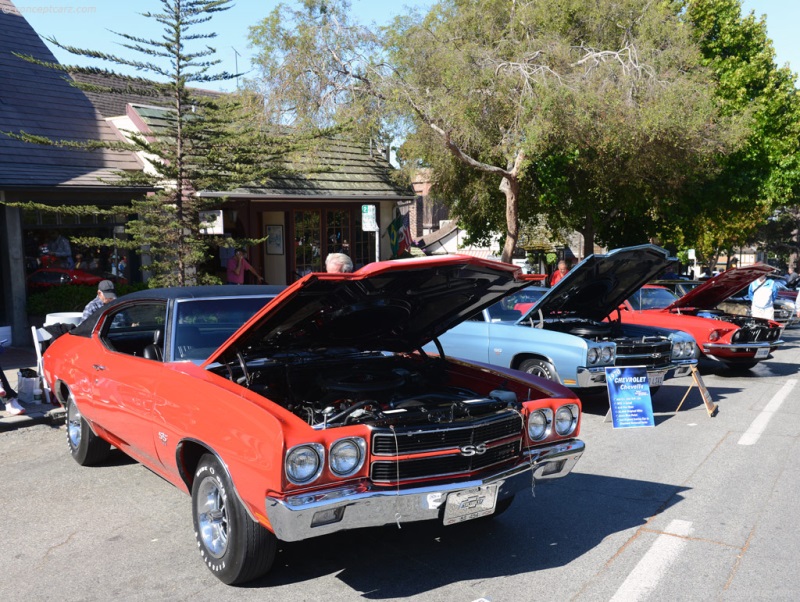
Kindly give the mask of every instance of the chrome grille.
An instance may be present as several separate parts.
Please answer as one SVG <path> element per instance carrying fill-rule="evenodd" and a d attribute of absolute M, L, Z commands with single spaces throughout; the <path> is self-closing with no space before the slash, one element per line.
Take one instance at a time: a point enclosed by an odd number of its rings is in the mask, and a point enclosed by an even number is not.
<path fill-rule="evenodd" d="M 380 483 L 392 483 L 415 479 L 435 478 L 477 471 L 518 457 L 521 451 L 523 430 L 523 417 L 516 412 L 505 411 L 488 417 L 461 422 L 391 430 L 381 429 L 373 433 L 371 451 L 373 460 L 370 469 L 371 480 Z M 463 455 L 459 447 L 485 445 L 485 451 L 471 455 Z M 451 452 L 444 455 L 431 455 L 445 450 Z M 396 460 L 396 456 L 415 456 Z"/>
<path fill-rule="evenodd" d="M 494 441 L 515 435 L 520 435 L 523 427 L 521 416 L 517 413 L 502 412 L 502 414 L 464 423 L 436 424 L 428 426 L 391 430 L 378 430 L 373 433 L 372 442 L 372 455 L 403 455 L 412 453 L 429 452 L 457 447 L 474 443 L 482 443 Z"/>
<path fill-rule="evenodd" d="M 671 361 L 672 343 L 668 340 L 649 341 L 633 340 L 625 340 L 621 341 L 617 341 L 617 352 L 615 366 L 634 366 L 643 365 L 650 369 L 663 367 L 667 367 Z"/>
<path fill-rule="evenodd" d="M 484 454 L 471 456 L 455 455 L 437 456 L 397 462 L 393 460 L 382 460 L 374 462 L 371 467 L 371 480 L 383 483 L 425 478 L 433 476 L 439 477 L 471 472 L 489 467 L 507 460 L 518 457 L 521 447 L 521 439 L 489 448 Z"/>

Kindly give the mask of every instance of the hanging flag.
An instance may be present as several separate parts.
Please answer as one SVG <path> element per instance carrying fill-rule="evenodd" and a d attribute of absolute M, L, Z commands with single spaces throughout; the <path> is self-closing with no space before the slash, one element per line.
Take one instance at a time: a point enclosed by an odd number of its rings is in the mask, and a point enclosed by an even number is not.
<path fill-rule="evenodd" d="M 414 243 L 411 234 L 410 222 L 410 218 L 408 212 L 402 216 L 403 218 L 403 239 L 404 251 L 410 252 L 410 250 Z"/>
<path fill-rule="evenodd" d="M 400 215 L 392 221 L 387 230 L 393 257 L 400 257 L 405 253 L 409 252 L 412 244 L 411 239 L 408 216 Z"/>

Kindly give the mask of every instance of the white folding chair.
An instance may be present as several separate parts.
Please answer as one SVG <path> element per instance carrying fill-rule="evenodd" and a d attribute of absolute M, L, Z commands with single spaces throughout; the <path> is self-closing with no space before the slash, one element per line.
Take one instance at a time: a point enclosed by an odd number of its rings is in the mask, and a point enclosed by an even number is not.
<path fill-rule="evenodd" d="M 50 404 L 51 402 L 49 385 L 44 377 L 42 353 L 42 343 L 49 341 L 52 337 L 52 335 L 44 329 L 33 326 L 31 327 L 34 346 L 37 358 L 37 374 L 42 387 L 45 403 Z"/>

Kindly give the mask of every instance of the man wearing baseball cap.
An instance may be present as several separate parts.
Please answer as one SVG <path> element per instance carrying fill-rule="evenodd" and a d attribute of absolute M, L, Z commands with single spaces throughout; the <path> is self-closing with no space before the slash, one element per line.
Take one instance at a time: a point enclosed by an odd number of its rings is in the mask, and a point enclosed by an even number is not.
<path fill-rule="evenodd" d="M 107 303 L 117 298 L 115 290 L 114 283 L 110 280 L 103 280 L 98 283 L 97 296 L 85 306 L 84 310 L 83 310 L 81 322 L 85 321 L 90 316 L 96 311 L 103 307 Z"/>

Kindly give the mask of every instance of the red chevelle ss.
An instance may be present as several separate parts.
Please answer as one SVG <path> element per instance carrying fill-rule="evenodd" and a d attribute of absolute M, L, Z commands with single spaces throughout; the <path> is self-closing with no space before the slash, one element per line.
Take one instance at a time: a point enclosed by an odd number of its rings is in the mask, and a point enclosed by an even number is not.
<path fill-rule="evenodd" d="M 527 374 L 425 354 L 421 347 L 456 324 L 527 284 L 514 266 L 462 256 L 373 263 L 352 274 L 310 274 L 288 287 L 193 287 L 142 291 L 121 297 L 48 347 L 44 357 L 45 379 L 67 411 L 68 444 L 78 464 L 102 463 L 114 445 L 192 496 L 193 524 L 199 550 L 208 568 L 226 584 L 244 583 L 269 571 L 279 540 L 298 541 L 343 530 L 432 519 L 449 525 L 503 512 L 517 494 L 537 482 L 567 476 L 582 454 L 580 401 L 565 387 Z"/>
<path fill-rule="evenodd" d="M 771 351 L 781 344 L 782 326 L 778 323 L 770 320 L 726 313 L 716 307 L 731 295 L 762 275 L 774 271 L 770 266 L 758 264 L 727 271 L 703 283 L 679 298 L 664 286 L 647 285 L 626 301 L 611 318 L 618 317 L 622 322 L 678 329 L 687 332 L 693 336 L 702 355 L 736 369 L 749 369 L 768 357 Z"/>

